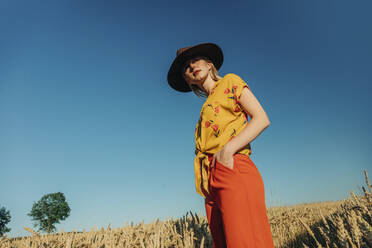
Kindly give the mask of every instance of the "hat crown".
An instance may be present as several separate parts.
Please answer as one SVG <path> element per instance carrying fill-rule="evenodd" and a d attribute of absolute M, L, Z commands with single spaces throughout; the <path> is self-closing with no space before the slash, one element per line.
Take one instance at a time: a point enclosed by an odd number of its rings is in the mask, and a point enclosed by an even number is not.
<path fill-rule="evenodd" d="M 173 61 L 167 75 L 168 84 L 174 89 L 181 92 L 188 92 L 192 90 L 188 84 L 183 77 L 181 72 L 185 62 L 192 58 L 197 56 L 201 56 L 209 58 L 212 62 L 218 71 L 221 66 L 223 62 L 223 54 L 221 48 L 217 45 L 213 43 L 202 43 L 192 46 L 186 46 L 178 49 L 177 52 L 176 57 Z"/>
<path fill-rule="evenodd" d="M 185 51 L 193 47 L 194 46 L 186 46 L 188 47 L 184 47 L 177 50 L 177 56 L 180 56 L 178 55 Z"/>

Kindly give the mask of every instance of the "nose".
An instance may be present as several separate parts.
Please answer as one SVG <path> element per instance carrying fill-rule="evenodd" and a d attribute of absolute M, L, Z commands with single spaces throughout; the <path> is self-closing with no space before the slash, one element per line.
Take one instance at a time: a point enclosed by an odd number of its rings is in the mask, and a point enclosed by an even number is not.
<path fill-rule="evenodd" d="M 191 61 L 189 65 L 190 65 L 190 71 L 193 72 L 195 66 L 194 63 L 196 62 Z"/>

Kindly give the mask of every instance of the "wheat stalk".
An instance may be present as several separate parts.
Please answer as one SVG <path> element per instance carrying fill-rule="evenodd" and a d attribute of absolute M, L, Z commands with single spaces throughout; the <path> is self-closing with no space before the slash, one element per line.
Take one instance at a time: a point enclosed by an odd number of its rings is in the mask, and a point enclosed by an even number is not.
<path fill-rule="evenodd" d="M 369 190 L 369 194 L 371 194 L 372 192 L 371 186 L 372 187 L 369 180 L 367 171 L 365 170 L 364 169 L 365 178 L 367 186 Z"/>
<path fill-rule="evenodd" d="M 35 238 L 37 238 L 40 242 L 40 238 L 39 234 L 38 234 L 32 229 L 28 227 L 24 227 L 25 230 L 31 232 Z"/>
<path fill-rule="evenodd" d="M 300 221 L 311 236 L 315 241 L 317 245 L 318 248 L 322 248 L 322 247 L 318 241 L 315 237 L 314 233 L 312 231 L 304 221 L 300 218 L 299 219 Z"/>

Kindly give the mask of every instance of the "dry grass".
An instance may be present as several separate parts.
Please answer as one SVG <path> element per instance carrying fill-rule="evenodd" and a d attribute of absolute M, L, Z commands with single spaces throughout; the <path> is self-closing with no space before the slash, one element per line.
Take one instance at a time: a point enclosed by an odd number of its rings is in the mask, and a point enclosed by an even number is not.
<path fill-rule="evenodd" d="M 363 187 L 364 195 L 357 196 L 352 192 L 347 200 L 332 202 L 325 202 L 270 208 L 267 211 L 276 248 L 286 247 L 291 248 L 306 247 L 349 248 L 363 248 L 372 247 L 372 218 L 371 214 L 372 194 L 367 172 L 364 170 L 367 187 Z M 90 231 L 77 232 L 73 231 L 69 233 L 61 232 L 48 235 L 42 235 L 29 228 L 25 227 L 33 236 L 14 238 L 0 238 L 0 248 L 14 248 L 23 247 L 27 248 L 40 247 L 73 248 L 71 247 L 88 248 L 133 247 L 178 247 L 213 247 L 206 217 L 189 212 L 181 218 L 177 219 L 172 218 L 162 221 L 158 220 L 152 223 L 144 224 L 144 222 L 135 225 L 126 223 L 123 227 L 111 229 L 110 225 L 105 229 L 98 230 L 94 228 Z"/>

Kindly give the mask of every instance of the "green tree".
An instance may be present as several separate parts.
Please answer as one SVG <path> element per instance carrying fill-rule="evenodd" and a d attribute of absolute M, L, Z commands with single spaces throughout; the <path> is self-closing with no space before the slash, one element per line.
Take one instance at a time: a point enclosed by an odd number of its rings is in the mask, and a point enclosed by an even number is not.
<path fill-rule="evenodd" d="M 10 231 L 11 229 L 5 226 L 10 222 L 11 219 L 10 212 L 5 209 L 5 207 L 1 207 L 3 208 L 0 208 L 0 237 L 4 235 L 3 234 Z"/>
<path fill-rule="evenodd" d="M 35 221 L 34 226 L 35 227 L 39 226 L 38 232 L 39 230 L 49 233 L 56 230 L 54 224 L 60 223 L 60 220 L 64 220 L 68 217 L 70 212 L 70 208 L 67 203 L 64 194 L 60 192 L 54 193 L 44 195 L 39 201 L 33 204 L 32 209 L 28 216 L 31 216 L 33 221 Z"/>

